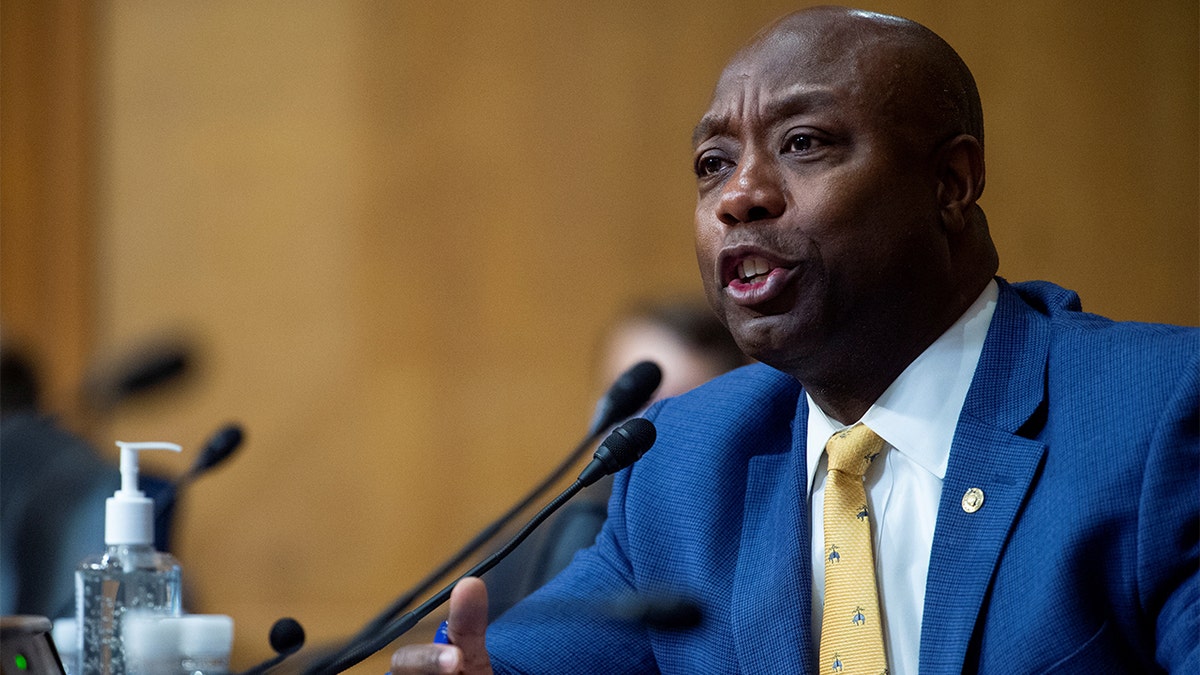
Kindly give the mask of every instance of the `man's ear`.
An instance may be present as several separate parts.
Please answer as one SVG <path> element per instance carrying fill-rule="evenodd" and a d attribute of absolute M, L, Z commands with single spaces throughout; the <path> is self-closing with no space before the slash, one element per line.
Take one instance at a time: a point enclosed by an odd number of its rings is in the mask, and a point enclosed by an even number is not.
<path fill-rule="evenodd" d="M 937 196 L 944 226 L 949 233 L 959 233 L 965 227 L 970 213 L 983 191 L 985 180 L 985 167 L 982 147 L 975 137 L 963 134 L 950 139 L 942 145 L 937 154 Z"/>

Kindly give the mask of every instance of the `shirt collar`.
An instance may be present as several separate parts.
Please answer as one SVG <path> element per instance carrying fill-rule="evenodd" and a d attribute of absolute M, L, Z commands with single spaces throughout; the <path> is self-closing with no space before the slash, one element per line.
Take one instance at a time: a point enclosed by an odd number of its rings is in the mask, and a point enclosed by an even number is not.
<path fill-rule="evenodd" d="M 959 416 L 979 360 L 998 297 L 998 287 L 994 279 L 957 321 L 911 363 L 859 420 L 880 435 L 888 444 L 940 479 L 944 478 L 951 445 Z M 808 487 L 811 492 L 814 477 L 826 443 L 833 434 L 846 427 L 825 414 L 806 392 L 808 409 L 807 450 Z"/>

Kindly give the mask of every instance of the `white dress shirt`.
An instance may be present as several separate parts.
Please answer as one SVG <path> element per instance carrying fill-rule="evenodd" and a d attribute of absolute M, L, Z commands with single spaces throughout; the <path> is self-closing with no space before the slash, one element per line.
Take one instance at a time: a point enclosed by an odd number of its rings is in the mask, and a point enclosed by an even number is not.
<path fill-rule="evenodd" d="M 890 675 L 917 675 L 924 596 L 937 512 L 954 431 L 981 353 L 999 291 L 993 280 L 963 316 L 906 368 L 860 420 L 885 440 L 887 447 L 879 460 L 870 466 L 865 477 L 871 520 L 881 609 L 884 614 L 884 635 Z M 810 503 L 813 586 L 812 619 L 814 650 L 819 654 L 824 598 L 824 550 L 823 505 L 827 466 L 824 447 L 828 439 L 845 426 L 830 418 L 808 396 L 807 461 Z"/>

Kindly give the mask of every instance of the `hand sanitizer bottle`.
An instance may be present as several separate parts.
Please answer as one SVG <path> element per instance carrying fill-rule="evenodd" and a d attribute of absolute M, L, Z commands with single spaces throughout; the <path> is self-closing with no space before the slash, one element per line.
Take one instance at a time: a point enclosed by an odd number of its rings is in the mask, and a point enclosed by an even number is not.
<path fill-rule="evenodd" d="M 120 450 L 121 487 L 106 503 L 105 553 L 84 560 L 76 570 L 77 667 L 72 673 L 86 675 L 124 675 L 126 670 L 122 636 L 123 618 L 129 610 L 146 610 L 176 616 L 181 613 L 181 568 L 174 557 L 153 547 L 154 519 L 153 501 L 138 489 L 138 452 L 145 450 L 169 450 L 180 453 L 180 446 L 169 443 L 129 443 L 117 441 Z"/>

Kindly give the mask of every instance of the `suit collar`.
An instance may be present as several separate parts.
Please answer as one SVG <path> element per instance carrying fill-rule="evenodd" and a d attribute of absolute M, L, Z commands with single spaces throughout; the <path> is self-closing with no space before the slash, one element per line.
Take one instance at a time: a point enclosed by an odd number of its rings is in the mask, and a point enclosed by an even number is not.
<path fill-rule="evenodd" d="M 909 365 L 866 412 L 862 421 L 887 441 L 890 446 L 939 479 L 944 479 L 954 432 L 981 357 L 982 351 L 994 312 L 999 291 L 996 282 L 991 281 L 963 315 Z M 809 434 L 810 453 L 814 451 L 812 433 Z M 822 448 L 828 435 L 821 442 Z"/>
<path fill-rule="evenodd" d="M 1036 433 L 1045 399 L 1046 366 L 1050 341 L 1050 325 L 1046 317 L 1029 307 L 1013 287 L 1001 280 L 998 304 L 980 361 L 956 429 L 940 501 L 927 581 L 920 652 L 921 673 L 962 673 L 970 644 L 1003 547 L 1045 455 L 1045 445 L 1030 438 Z M 983 506 L 970 513 L 963 505 L 963 496 L 971 489 L 983 491 Z"/>
<path fill-rule="evenodd" d="M 1033 417 L 1045 399 L 1045 380 L 1050 341 L 1050 323 L 1048 317 L 1026 303 L 1026 298 L 1013 286 L 998 278 L 999 291 L 996 308 L 976 373 L 964 403 L 963 416 L 970 416 L 982 423 L 1015 434 Z"/>
<path fill-rule="evenodd" d="M 805 435 L 807 408 L 804 398 L 800 396 L 791 428 L 791 452 L 758 455 L 750 459 L 747 470 L 747 485 L 755 487 L 746 494 L 739 552 L 732 596 L 733 635 L 741 673 L 768 675 L 781 672 L 813 672 L 816 660 L 809 637 L 812 593 L 808 542 L 810 538 L 805 485 Z"/>

